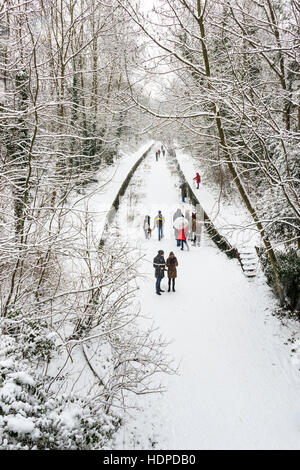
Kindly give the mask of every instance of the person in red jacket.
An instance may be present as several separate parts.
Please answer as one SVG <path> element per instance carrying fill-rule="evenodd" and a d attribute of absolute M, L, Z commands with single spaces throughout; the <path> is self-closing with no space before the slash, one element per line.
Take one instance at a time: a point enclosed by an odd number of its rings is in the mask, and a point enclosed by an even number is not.
<path fill-rule="evenodd" d="M 197 176 L 192 179 L 195 180 L 196 180 L 197 185 L 197 189 L 199 189 L 199 185 L 201 181 L 200 175 L 197 171 L 196 175 Z"/>
<path fill-rule="evenodd" d="M 179 232 L 178 240 L 180 240 L 181 244 L 181 250 L 185 249 L 183 247 L 184 243 L 185 244 L 187 248 L 188 252 L 189 251 L 189 247 L 186 240 L 185 230 L 184 229 L 180 229 L 180 234 Z"/>

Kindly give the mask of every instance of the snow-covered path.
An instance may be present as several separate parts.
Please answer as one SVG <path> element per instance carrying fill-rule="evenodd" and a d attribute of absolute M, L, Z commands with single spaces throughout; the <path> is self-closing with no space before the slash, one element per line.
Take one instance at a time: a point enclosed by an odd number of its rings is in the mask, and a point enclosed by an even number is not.
<path fill-rule="evenodd" d="M 168 389 L 165 394 L 148 396 L 144 400 L 145 413 L 137 413 L 134 424 L 141 437 L 139 445 L 135 443 L 136 448 L 146 448 L 147 444 L 143 437 L 150 431 L 158 449 L 300 449 L 300 387 L 299 372 L 290 360 L 289 349 L 282 338 L 279 320 L 271 315 L 271 308 L 274 301 L 268 288 L 260 278 L 251 283 L 244 276 L 237 260 L 230 260 L 204 236 L 201 247 L 190 247 L 190 252 L 182 251 L 175 245 L 172 228 L 172 215 L 178 207 L 182 208 L 175 177 L 171 175 L 163 158 L 158 163 L 151 155 L 140 168 L 135 179 L 141 185 L 131 187 L 141 195 L 140 206 L 135 206 L 133 222 L 128 226 L 125 199 L 120 209 L 119 222 L 124 234 L 132 244 L 137 244 L 146 255 L 142 270 L 147 276 L 140 284 L 140 300 L 142 313 L 153 319 L 161 332 L 171 342 L 168 351 L 180 364 L 179 375 L 164 376 L 163 380 Z M 160 297 L 155 294 L 155 282 L 152 261 L 158 249 L 164 249 L 166 258 L 173 250 L 179 262 L 175 293 L 164 292 Z M 151 223 L 159 208 L 166 219 L 165 238 L 159 242 L 155 230 L 151 240 L 144 240 L 142 224 L 145 213 L 151 215 Z M 125 432 L 122 437 L 124 447 L 128 449 Z M 161 286 L 167 287 L 165 279 Z"/>

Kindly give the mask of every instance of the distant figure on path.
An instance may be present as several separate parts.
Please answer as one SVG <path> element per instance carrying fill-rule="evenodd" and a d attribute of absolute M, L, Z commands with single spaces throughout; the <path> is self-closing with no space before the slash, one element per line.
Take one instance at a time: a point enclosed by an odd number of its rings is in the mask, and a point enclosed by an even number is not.
<path fill-rule="evenodd" d="M 144 220 L 143 227 L 145 235 L 145 238 L 148 239 L 151 237 L 150 219 L 150 216 L 148 215 L 146 215 Z"/>
<path fill-rule="evenodd" d="M 186 183 L 184 182 L 180 185 L 181 193 L 182 200 L 183 204 L 185 202 L 185 198 L 187 195 Z"/>
<path fill-rule="evenodd" d="M 156 161 L 158 161 L 158 154 L 157 150 L 155 154 L 156 158 Z"/>
<path fill-rule="evenodd" d="M 196 181 L 197 185 L 197 189 L 199 189 L 199 185 L 201 181 L 201 178 L 199 173 L 197 172 L 195 177 L 192 179 Z"/>
<path fill-rule="evenodd" d="M 160 156 L 160 154 L 161 152 L 159 148 L 157 151 L 158 155 L 159 158 Z"/>
<path fill-rule="evenodd" d="M 160 295 L 162 294 L 160 293 L 165 291 L 160 288 L 161 281 L 164 277 L 165 265 L 164 252 L 163 250 L 159 250 L 157 256 L 154 258 L 153 263 L 153 267 L 155 268 L 156 286 L 156 294 Z"/>
<path fill-rule="evenodd" d="M 157 225 L 158 231 L 158 240 L 160 241 L 163 237 L 163 228 L 165 221 L 164 217 L 162 215 L 161 211 L 158 211 L 158 215 L 156 216 L 154 221 L 154 225 L 153 230 Z"/>
<path fill-rule="evenodd" d="M 175 291 L 175 279 L 177 276 L 177 271 L 176 267 L 178 266 L 178 262 L 173 252 L 170 252 L 169 256 L 166 262 L 166 266 L 168 269 L 168 292 L 170 292 L 171 288 L 171 279 L 172 281 L 172 289 L 174 293 Z"/>

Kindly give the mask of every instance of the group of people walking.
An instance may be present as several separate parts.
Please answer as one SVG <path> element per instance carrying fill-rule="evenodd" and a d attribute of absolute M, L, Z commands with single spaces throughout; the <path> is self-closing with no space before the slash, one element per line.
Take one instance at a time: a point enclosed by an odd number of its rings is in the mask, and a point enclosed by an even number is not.
<path fill-rule="evenodd" d="M 180 209 L 177 209 L 173 217 L 173 225 L 175 238 L 177 241 L 177 246 L 183 250 L 185 246 L 189 252 L 189 247 L 187 241 L 188 239 L 192 242 L 193 246 L 200 246 L 201 239 L 202 225 L 202 221 L 201 214 L 194 212 L 190 215 L 190 211 L 186 210 L 184 216 Z"/>
<path fill-rule="evenodd" d="M 164 158 L 165 154 L 165 149 L 163 145 L 161 145 L 161 148 L 157 149 L 155 153 L 156 161 L 158 161 L 160 156 L 161 156 L 161 153 Z"/>
<path fill-rule="evenodd" d="M 158 230 L 158 240 L 160 241 L 163 237 L 163 231 L 165 220 L 165 219 L 162 215 L 161 211 L 159 210 L 157 215 L 154 220 L 154 225 L 152 229 L 151 230 L 150 221 L 150 216 L 146 215 L 144 219 L 143 228 L 145 234 L 145 238 L 147 239 L 151 238 L 152 234 L 152 232 L 157 226 Z"/>
<path fill-rule="evenodd" d="M 199 213 L 193 212 L 191 216 L 189 210 L 185 210 L 185 215 L 183 215 L 181 210 L 178 208 L 173 216 L 173 226 L 175 238 L 177 242 L 177 246 L 184 250 L 185 246 L 189 252 L 189 246 L 187 242 L 187 237 L 191 240 L 194 246 L 200 246 L 202 226 L 202 221 Z M 172 286 L 172 291 L 175 292 L 175 280 L 177 276 L 177 271 L 178 261 L 172 250 L 165 262 L 164 250 L 159 250 L 153 261 L 153 266 L 155 270 L 156 285 L 155 283 L 156 292 L 159 296 L 164 291 L 161 287 L 161 282 L 167 271 L 168 281 L 168 292 L 170 292 Z M 161 213 L 161 211 L 159 211 L 155 221 L 157 221 L 159 240 L 161 240 L 160 236 L 163 236 L 163 226 L 165 222 L 164 218 Z"/>
<path fill-rule="evenodd" d="M 186 210 L 184 215 L 179 207 L 173 215 L 173 222 L 174 236 L 178 247 L 180 247 L 183 251 L 185 246 L 189 252 L 189 246 L 187 242 L 188 238 L 194 246 L 200 246 L 202 225 L 200 214 L 193 212 L 190 216 L 190 211 Z M 151 238 L 153 230 L 157 227 L 158 231 L 158 238 L 159 242 L 164 236 L 164 229 L 165 219 L 160 210 L 154 220 L 154 225 L 151 229 L 150 216 L 146 215 L 144 219 L 143 227 L 146 239 Z"/>
<path fill-rule="evenodd" d="M 184 246 L 189 252 L 188 238 L 194 246 L 200 246 L 202 227 L 202 221 L 199 213 L 193 211 L 190 216 L 190 212 L 187 208 L 184 215 L 179 207 L 173 215 L 173 223 L 174 235 L 176 240 L 177 246 L 184 250 Z M 177 276 L 178 261 L 173 251 L 170 252 L 166 261 L 163 250 L 159 250 L 153 261 L 153 266 L 155 270 L 155 274 L 156 282 L 155 286 L 157 295 L 161 295 L 164 291 L 161 287 L 161 282 L 167 271 L 168 281 L 168 292 L 175 291 L 175 280 Z M 158 238 L 159 242 L 164 236 L 164 229 L 165 219 L 160 209 L 154 220 L 154 225 L 151 230 L 150 216 L 146 214 L 143 227 L 146 239 L 150 238 L 153 230 L 157 227 L 158 231 Z M 181 192 L 181 199 L 184 204 L 187 196 L 187 183 L 183 182 L 180 186 Z M 156 150 L 155 156 L 157 162 L 162 152 L 163 157 L 165 154 L 165 150 L 162 144 L 161 149 Z M 200 174 L 197 172 L 194 178 L 198 189 L 201 181 Z"/>

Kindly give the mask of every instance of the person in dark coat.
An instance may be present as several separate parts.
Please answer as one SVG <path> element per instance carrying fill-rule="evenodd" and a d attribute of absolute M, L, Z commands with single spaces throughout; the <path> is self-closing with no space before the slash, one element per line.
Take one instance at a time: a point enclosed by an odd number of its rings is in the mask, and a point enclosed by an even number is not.
<path fill-rule="evenodd" d="M 158 231 L 158 240 L 160 241 L 163 237 L 163 228 L 164 226 L 165 220 L 160 210 L 159 210 L 157 215 L 154 220 L 154 224 L 153 231 L 157 225 Z"/>
<path fill-rule="evenodd" d="M 185 198 L 187 195 L 186 183 L 184 182 L 180 185 L 181 193 L 182 200 L 183 204 L 185 202 Z"/>
<path fill-rule="evenodd" d="M 199 173 L 197 172 L 195 177 L 192 179 L 196 181 L 197 185 L 197 189 L 199 189 L 199 185 L 201 181 L 201 178 Z"/>
<path fill-rule="evenodd" d="M 155 154 L 156 158 L 156 161 L 158 161 L 158 154 L 157 150 Z"/>
<path fill-rule="evenodd" d="M 166 262 L 166 266 L 168 269 L 168 292 L 170 292 L 171 288 L 171 280 L 172 282 L 172 289 L 174 293 L 175 291 L 175 279 L 177 276 L 177 271 L 176 267 L 178 266 L 178 262 L 173 252 L 170 252 L 169 256 Z"/>
<path fill-rule="evenodd" d="M 164 252 L 163 250 L 159 250 L 157 256 L 154 258 L 153 263 L 153 267 L 155 268 L 156 286 L 156 293 L 161 296 L 161 292 L 165 291 L 161 289 L 160 284 L 162 279 L 164 278 L 165 266 Z"/>
<path fill-rule="evenodd" d="M 179 232 L 179 229 L 173 226 L 174 230 L 174 234 L 177 244 L 178 248 L 179 247 L 181 243 L 179 239 L 178 241 Z M 180 209 L 177 209 L 173 216 L 173 224 L 178 217 L 182 217 L 183 215 Z"/>

